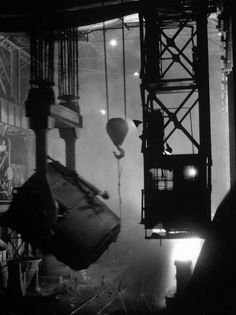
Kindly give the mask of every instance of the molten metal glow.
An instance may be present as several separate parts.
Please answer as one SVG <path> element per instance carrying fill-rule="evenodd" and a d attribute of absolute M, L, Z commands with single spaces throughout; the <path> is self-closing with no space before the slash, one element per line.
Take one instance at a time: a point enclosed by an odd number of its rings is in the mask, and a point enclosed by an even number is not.
<path fill-rule="evenodd" d="M 187 239 L 176 240 L 173 246 L 172 257 L 173 261 L 186 261 L 190 260 L 192 261 L 192 265 L 194 266 L 196 262 L 203 244 L 203 240 L 199 238 L 189 238 Z"/>

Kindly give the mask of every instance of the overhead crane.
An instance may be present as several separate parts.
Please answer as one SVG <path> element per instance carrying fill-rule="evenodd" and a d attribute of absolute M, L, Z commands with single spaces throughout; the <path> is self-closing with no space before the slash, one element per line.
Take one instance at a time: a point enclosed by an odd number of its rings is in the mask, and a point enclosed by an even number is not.
<path fill-rule="evenodd" d="M 143 7 L 140 12 L 141 64 L 141 91 L 143 114 L 142 150 L 144 158 L 144 188 L 142 194 L 142 214 L 141 223 L 145 225 L 145 238 L 178 238 L 204 234 L 211 220 L 211 169 L 212 165 L 211 146 L 210 111 L 209 88 L 208 51 L 207 16 L 217 8 L 209 2 L 184 1 L 171 6 L 165 5 Z M 194 117 L 194 125 L 191 118 Z"/>

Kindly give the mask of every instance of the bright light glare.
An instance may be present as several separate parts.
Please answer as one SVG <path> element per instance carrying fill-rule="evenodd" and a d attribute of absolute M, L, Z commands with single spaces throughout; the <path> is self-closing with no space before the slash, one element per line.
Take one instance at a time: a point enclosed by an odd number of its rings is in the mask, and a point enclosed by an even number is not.
<path fill-rule="evenodd" d="M 186 166 L 184 170 L 184 174 L 185 178 L 191 178 L 193 179 L 198 173 L 197 169 L 193 166 Z"/>
<path fill-rule="evenodd" d="M 157 224 L 152 230 L 152 232 L 161 235 L 159 236 L 164 236 L 166 235 L 166 231 L 163 227 L 163 225 L 161 222 Z M 155 169 L 151 169 L 150 171 L 154 170 Z"/>
<path fill-rule="evenodd" d="M 195 264 L 198 257 L 204 241 L 202 239 L 198 238 L 185 238 L 187 239 L 176 240 L 173 246 L 172 257 L 173 261 L 186 261 L 191 260 L 192 262 L 193 268 Z"/>
<path fill-rule="evenodd" d="M 162 228 L 154 228 L 152 231 L 153 233 L 158 234 L 161 236 L 165 236 L 166 234 L 166 230 Z"/>
<path fill-rule="evenodd" d="M 166 150 L 164 151 L 166 155 L 171 155 L 173 154 Z"/>
<path fill-rule="evenodd" d="M 117 40 L 115 39 L 111 39 L 110 41 L 110 45 L 114 47 L 117 46 Z"/>
<path fill-rule="evenodd" d="M 104 115 L 106 114 L 106 111 L 103 109 L 101 109 L 100 112 L 103 116 Z"/>

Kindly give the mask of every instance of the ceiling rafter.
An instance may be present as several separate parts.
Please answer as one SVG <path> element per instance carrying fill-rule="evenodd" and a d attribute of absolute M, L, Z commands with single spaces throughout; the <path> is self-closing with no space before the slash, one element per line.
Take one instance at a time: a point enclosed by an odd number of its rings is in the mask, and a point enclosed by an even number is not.
<path fill-rule="evenodd" d="M 38 27 L 38 25 L 43 25 L 48 28 L 61 29 L 68 27 L 82 26 L 97 23 L 127 15 L 137 13 L 140 5 L 139 1 L 132 0 L 126 1 L 122 1 L 91 1 L 90 5 L 87 5 L 87 1 L 85 2 L 78 1 L 77 7 L 68 5 L 66 9 L 56 10 L 54 5 L 50 10 L 47 3 L 44 7 L 42 2 L 39 10 L 32 6 L 30 11 L 29 6 L 21 3 L 22 10 L 21 11 L 18 4 L 18 10 L 15 8 L 0 6 L 0 29 L 4 32 L 30 32 L 33 27 Z M 86 3 L 86 6 L 81 5 Z"/>

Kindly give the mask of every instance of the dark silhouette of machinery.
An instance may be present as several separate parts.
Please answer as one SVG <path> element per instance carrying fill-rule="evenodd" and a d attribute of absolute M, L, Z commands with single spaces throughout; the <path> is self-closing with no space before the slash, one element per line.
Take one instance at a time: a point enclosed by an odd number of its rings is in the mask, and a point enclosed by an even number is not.
<path fill-rule="evenodd" d="M 214 8 L 207 1 L 198 5 L 194 0 L 181 5 L 175 4 L 170 11 L 164 5 L 146 7 L 144 3 L 140 13 L 141 63 L 141 89 L 143 116 L 142 150 L 144 158 L 144 188 L 142 194 L 142 212 L 141 223 L 145 225 L 145 238 L 179 238 L 194 235 L 203 235 L 211 221 L 211 147 L 208 69 L 207 16 Z M 191 123 L 194 115 L 195 125 Z M 181 39 L 183 33 L 186 40 Z M 189 118 L 190 124 L 185 123 Z"/>
<path fill-rule="evenodd" d="M 85 180 L 74 171 L 72 171 L 56 161 L 51 161 L 47 166 L 47 180 L 49 187 L 50 194 L 48 194 L 48 188 L 43 180 L 36 173 L 27 180 L 22 187 L 18 188 L 13 195 L 13 199 L 8 211 L 1 217 L 1 225 L 9 227 L 21 234 L 24 241 L 28 242 L 35 248 L 39 248 L 45 253 L 51 253 L 59 260 L 76 270 L 84 269 L 97 260 L 100 255 L 107 249 L 111 242 L 115 241 L 120 231 L 120 219 L 97 197 L 100 195 L 107 199 L 107 195 Z M 53 200 L 55 207 L 49 206 Z"/>
<path fill-rule="evenodd" d="M 35 16 L 38 6 L 33 4 L 28 7 L 27 16 L 17 7 L 11 8 L 6 4 L 0 8 L 15 25 L 17 30 L 27 32 L 30 38 L 31 70 L 30 89 L 26 103 L 26 114 L 36 135 L 36 171 L 39 181 L 44 184 L 44 193 L 47 195 L 49 214 L 57 212 L 53 200 L 50 196 L 50 186 L 47 181 L 47 159 L 46 134 L 49 127 L 48 119 L 51 114 L 58 118 L 58 113 L 62 113 L 55 124 L 66 143 L 66 163 L 69 168 L 75 169 L 75 141 L 78 136 L 78 128 L 83 126 L 79 112 L 78 49 L 78 39 L 80 35 L 77 28 L 84 20 L 75 18 L 84 15 L 87 24 L 92 17 L 93 23 L 117 16 L 121 10 L 123 15 L 139 11 L 141 59 L 141 91 L 143 114 L 142 150 L 144 157 L 144 188 L 142 194 L 142 214 L 141 223 L 145 225 L 145 238 L 159 237 L 156 231 L 161 230 L 166 238 L 181 237 L 204 233 L 211 220 L 210 208 L 211 204 L 211 152 L 208 68 L 207 15 L 216 10 L 216 1 L 177 1 L 146 5 L 144 1 L 133 1 L 109 3 L 105 6 L 93 0 L 89 9 L 81 10 L 82 0 L 76 8 L 71 2 L 58 14 L 53 4 Z M 58 57 L 58 87 L 60 104 L 56 106 L 53 87 L 55 83 L 55 51 Z M 179 144 L 180 139 L 174 136 L 179 132 L 185 137 L 182 150 Z M 13 23 L 4 23 L 1 28 L 12 32 Z M 68 111 L 73 114 L 74 120 L 68 120 L 66 116 Z M 184 32 L 186 39 L 183 45 L 179 38 Z M 190 127 L 186 126 L 186 119 L 189 119 Z"/>
<path fill-rule="evenodd" d="M 48 170 L 45 137 L 48 117 L 54 101 L 51 87 L 52 67 L 51 40 L 55 30 L 87 24 L 105 20 L 139 11 L 141 47 L 141 91 L 143 114 L 142 150 L 144 157 L 144 188 L 142 194 L 142 212 L 141 223 L 145 226 L 146 238 L 163 238 L 186 237 L 193 235 L 206 235 L 206 240 L 186 295 L 183 295 L 182 314 L 213 314 L 225 312 L 235 313 L 235 269 L 232 263 L 235 247 L 233 243 L 235 215 L 235 185 L 219 208 L 213 222 L 211 222 L 211 154 L 207 28 L 207 17 L 211 12 L 215 12 L 218 5 L 223 7 L 221 15 L 222 31 L 227 33 L 226 55 L 223 61 L 227 64 L 229 91 L 231 132 L 230 137 L 231 185 L 235 179 L 235 68 L 235 1 L 193 0 L 173 0 L 158 1 L 154 4 L 143 1 L 106 1 L 106 7 L 97 1 L 90 1 L 90 8 L 82 9 L 85 2 L 81 0 L 75 5 L 71 2 L 56 8 L 53 4 L 47 3 L 47 8 L 39 12 L 37 5 L 33 2 L 27 8 L 27 14 L 22 11 L 23 2 L 12 2 L 0 4 L 2 31 L 22 31 L 29 32 L 35 25 L 37 32 L 30 38 L 36 43 L 38 39 L 48 53 L 44 66 L 45 74 L 50 76 L 49 80 L 35 81 L 28 99 L 27 114 L 36 133 L 37 171 L 20 190 L 11 206 L 11 211 L 16 210 L 23 201 L 27 204 L 27 188 L 34 195 L 39 189 L 32 190 L 32 184 L 39 182 L 49 200 L 45 208 L 41 207 L 37 224 L 31 226 L 24 221 L 20 212 L 16 214 L 20 221 L 12 220 L 8 222 L 38 246 L 57 254 L 61 244 L 67 245 L 68 239 L 73 238 L 66 226 L 76 212 L 70 213 L 69 208 L 58 196 L 50 197 L 55 172 L 54 165 L 50 165 Z M 62 166 L 56 174 L 65 185 L 76 190 L 76 196 L 82 194 L 87 202 L 83 205 L 85 212 L 80 211 L 79 215 L 97 215 L 103 207 L 95 198 L 99 210 L 90 208 L 89 188 L 84 191 L 85 187 L 74 173 L 68 173 Z M 97 243 L 93 251 L 85 254 L 83 266 L 94 260 L 100 252 Z M 61 258 L 75 268 L 80 268 L 79 260 L 74 262 L 70 255 Z M 108 212 L 117 224 L 111 235 L 112 241 L 117 235 L 119 224 L 115 217 Z M 186 41 L 183 46 L 178 43 L 179 34 L 185 31 Z M 180 131 L 185 137 L 184 149 L 178 147 Z M 28 206 L 25 218 L 29 214 L 33 223 L 32 204 Z M 173 64 L 177 67 L 177 71 L 172 71 Z M 189 117 L 189 127 L 184 123 Z M 169 101 L 174 95 L 175 103 Z M 90 241 L 86 233 L 85 242 Z M 41 219 L 43 226 L 37 226 Z M 60 237 L 66 235 L 67 240 Z M 64 96 L 63 101 L 69 100 Z M 50 240 L 47 244 L 43 240 Z M 42 1 L 42 6 L 47 2 Z"/>

